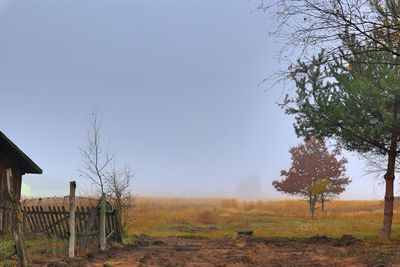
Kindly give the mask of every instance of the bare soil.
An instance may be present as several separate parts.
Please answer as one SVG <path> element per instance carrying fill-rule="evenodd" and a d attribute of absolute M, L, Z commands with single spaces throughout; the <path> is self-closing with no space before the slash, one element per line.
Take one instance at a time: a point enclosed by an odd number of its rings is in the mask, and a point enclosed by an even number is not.
<path fill-rule="evenodd" d="M 399 241 L 386 243 L 376 242 L 365 242 L 349 236 L 344 236 L 340 239 L 329 238 L 322 236 L 317 236 L 305 239 L 297 238 L 272 238 L 268 239 L 262 238 L 222 239 L 197 239 L 175 238 L 152 239 L 144 236 L 138 238 L 131 244 L 118 248 L 114 248 L 102 253 L 91 252 L 71 262 L 54 262 L 48 266 L 64 266 L 63 263 L 69 266 L 85 266 L 89 267 L 104 266 L 207 266 L 272 266 L 276 267 L 281 266 L 374 266 L 400 266 L 400 245 Z"/>

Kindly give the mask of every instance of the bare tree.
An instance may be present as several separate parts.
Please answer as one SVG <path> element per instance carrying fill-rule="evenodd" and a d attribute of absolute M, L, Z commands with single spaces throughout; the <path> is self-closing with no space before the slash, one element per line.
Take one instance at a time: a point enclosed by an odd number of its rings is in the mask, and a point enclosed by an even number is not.
<path fill-rule="evenodd" d="M 109 171 L 108 168 L 110 169 L 113 158 L 103 146 L 101 138 L 101 121 L 97 111 L 92 113 L 91 124 L 91 130 L 88 132 L 85 146 L 80 148 L 80 152 L 82 159 L 80 170 L 79 168 L 80 176 L 88 179 L 95 185 L 97 190 L 101 195 L 105 193 L 106 179 L 107 175 Z"/>
<path fill-rule="evenodd" d="M 92 112 L 91 128 L 87 135 L 86 145 L 80 149 L 82 160 L 80 171 L 80 176 L 89 179 L 96 188 L 97 192 L 101 195 L 100 224 L 100 246 L 104 251 L 106 244 L 105 239 L 105 226 L 106 198 L 110 201 L 119 212 L 119 221 L 122 225 L 118 231 L 119 233 L 123 230 L 127 229 L 129 221 L 128 213 L 133 205 L 133 200 L 131 197 L 131 185 L 134 173 L 128 165 L 118 170 L 116 166 L 116 156 L 109 153 L 105 148 L 101 138 L 101 122 L 98 111 Z"/>
<path fill-rule="evenodd" d="M 113 157 L 109 155 L 108 151 L 104 149 L 101 140 L 101 122 L 98 117 L 98 113 L 96 110 L 92 115 L 91 125 L 92 127 L 87 136 L 86 146 L 80 149 L 82 160 L 80 171 L 80 176 L 88 179 L 96 186 L 97 190 L 101 195 L 100 201 L 99 236 L 100 250 L 106 250 L 106 196 L 105 191 L 107 171 L 112 161 Z"/>
<path fill-rule="evenodd" d="M 385 51 L 390 53 L 395 57 L 400 57 L 400 2 L 396 0 L 388 0 L 384 1 L 376 0 L 260 0 L 259 10 L 270 12 L 279 24 L 273 33 L 283 39 L 285 43 L 282 49 L 282 59 L 288 60 L 289 69 L 278 73 L 285 79 L 296 70 L 313 65 L 312 58 L 323 50 L 327 61 L 335 60 L 353 53 L 341 40 L 344 36 L 352 38 L 358 47 L 364 47 L 357 52 L 366 53 L 373 51 Z M 299 63 L 288 58 L 302 59 L 303 67 Z M 382 63 L 399 64 L 390 60 L 386 62 L 375 62 Z"/>
<path fill-rule="evenodd" d="M 129 225 L 130 219 L 129 213 L 134 205 L 134 200 L 131 194 L 131 189 L 132 181 L 136 172 L 127 165 L 123 168 L 119 169 L 116 168 L 116 157 L 114 157 L 113 167 L 111 172 L 108 173 L 105 180 L 106 184 L 106 190 L 110 200 L 115 208 L 119 209 L 120 221 L 122 224 L 122 229 L 125 233 Z"/>

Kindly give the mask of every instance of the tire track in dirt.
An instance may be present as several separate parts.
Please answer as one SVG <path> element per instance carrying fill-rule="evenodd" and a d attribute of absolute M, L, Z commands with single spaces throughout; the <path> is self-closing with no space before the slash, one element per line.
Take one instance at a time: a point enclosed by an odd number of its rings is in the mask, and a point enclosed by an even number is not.
<path fill-rule="evenodd" d="M 390 243 L 366 242 L 347 236 L 337 239 L 316 236 L 308 239 L 292 238 L 276 238 L 266 239 L 256 238 L 233 240 L 235 239 L 213 239 L 207 240 L 172 238 L 167 238 L 159 240 L 154 240 L 143 236 L 122 250 L 116 250 L 111 254 L 95 257 L 92 263 L 84 263 L 84 266 L 91 267 L 104 266 L 105 262 L 113 266 L 182 266 L 197 267 L 220 266 L 234 267 L 249 266 L 294 266 L 298 267 L 305 266 L 361 266 L 400 266 L 400 255 L 398 251 L 399 243 L 394 242 Z"/>

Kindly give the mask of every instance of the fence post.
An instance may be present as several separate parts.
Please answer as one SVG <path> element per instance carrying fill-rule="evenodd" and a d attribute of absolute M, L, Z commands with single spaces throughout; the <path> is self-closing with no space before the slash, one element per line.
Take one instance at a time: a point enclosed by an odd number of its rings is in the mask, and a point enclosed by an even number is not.
<path fill-rule="evenodd" d="M 24 267 L 28 266 L 27 265 L 24 247 L 23 243 L 23 239 L 20 228 L 19 222 L 20 212 L 17 211 L 17 209 L 15 209 L 15 213 L 13 217 L 14 217 L 13 222 L 13 229 L 15 245 L 16 250 L 18 258 L 19 258 L 19 266 Z"/>
<path fill-rule="evenodd" d="M 75 254 L 75 239 L 76 235 L 75 230 L 75 211 L 76 207 L 75 200 L 75 195 L 76 183 L 77 182 L 74 181 L 70 182 L 70 186 L 69 207 L 69 234 L 70 232 L 69 239 L 69 248 L 68 250 L 69 254 L 69 258 L 74 258 Z"/>
<path fill-rule="evenodd" d="M 99 233 L 100 233 L 99 239 L 100 245 L 100 249 L 104 251 L 106 248 L 106 205 L 106 198 L 104 193 L 102 193 L 102 195 L 100 203 L 100 212 L 99 225 L 100 229 Z"/>
<path fill-rule="evenodd" d="M 116 208 L 115 211 L 114 215 L 115 217 L 115 234 L 116 232 L 115 238 L 117 242 L 122 243 L 123 239 L 122 238 L 122 229 L 121 214 L 120 209 Z"/>
<path fill-rule="evenodd" d="M 12 169 L 8 168 L 7 170 L 6 168 L 7 188 L 8 196 L 11 201 L 12 207 L 11 226 L 12 231 L 14 239 L 16 251 L 19 261 L 19 266 L 23 267 L 27 266 L 24 247 L 22 233 L 21 235 L 20 223 L 21 219 L 20 200 L 17 198 L 13 189 L 11 186 L 11 181 L 13 178 L 12 173 Z"/>

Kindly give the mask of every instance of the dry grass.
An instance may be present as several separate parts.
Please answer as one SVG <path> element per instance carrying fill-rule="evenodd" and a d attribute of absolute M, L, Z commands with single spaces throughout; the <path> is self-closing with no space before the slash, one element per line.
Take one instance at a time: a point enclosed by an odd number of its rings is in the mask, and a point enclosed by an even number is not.
<path fill-rule="evenodd" d="M 178 237 L 207 238 L 228 237 L 235 238 L 238 230 L 249 229 L 253 230 L 256 237 L 308 237 L 316 235 L 325 235 L 331 237 L 339 237 L 345 234 L 368 240 L 374 240 L 378 239 L 383 216 L 383 201 L 341 201 L 337 200 L 326 203 L 326 213 L 317 210 L 317 216 L 313 221 L 310 217 L 307 202 L 298 200 L 262 201 L 239 201 L 235 199 L 213 198 L 175 198 L 153 197 L 138 197 L 134 199 L 136 204 L 129 214 L 133 223 L 128 234 L 126 242 L 138 235 L 145 234 L 154 237 Z M 27 255 L 31 263 L 36 266 L 43 266 L 50 260 L 64 258 L 67 252 L 67 240 L 49 239 L 44 236 L 27 236 L 25 240 Z M 68 205 L 66 199 L 49 198 L 40 200 L 31 199 L 25 201 L 25 205 Z M 400 220 L 399 203 L 396 201 L 392 235 L 394 239 L 400 240 Z M 82 198 L 80 205 L 90 205 L 91 200 Z"/>
<path fill-rule="evenodd" d="M 318 208 L 316 218 L 312 220 L 309 214 L 307 201 L 298 200 L 258 201 L 240 201 L 235 199 L 217 198 L 179 198 L 157 197 L 136 197 L 135 206 L 129 214 L 129 219 L 132 223 L 127 237 L 144 234 L 156 237 L 174 236 L 207 238 L 222 237 L 235 237 L 238 230 L 243 229 L 249 229 L 254 230 L 256 236 L 267 237 L 307 237 L 319 234 L 338 238 L 344 234 L 348 234 L 365 239 L 378 239 L 383 216 L 383 201 L 331 201 L 326 204 L 326 212 L 322 213 Z M 45 206 L 51 204 L 67 205 L 66 199 L 59 199 L 25 200 L 25 204 L 30 205 L 41 204 Z M 400 218 L 399 205 L 396 201 L 393 228 L 393 235 L 394 239 L 400 239 Z M 92 202 L 94 200 L 82 198 L 80 204 L 87 204 L 86 201 Z"/>
<path fill-rule="evenodd" d="M 152 236 L 162 237 L 167 236 L 186 236 L 207 238 L 220 237 L 234 237 L 237 230 L 245 228 L 254 230 L 256 235 L 265 237 L 278 236 L 291 236 L 305 237 L 317 234 L 338 237 L 344 234 L 350 234 L 360 238 L 369 239 L 378 239 L 383 213 L 383 201 L 331 201 L 326 204 L 326 212 L 322 214 L 320 210 L 317 210 L 317 216 L 313 221 L 310 217 L 307 202 L 298 200 L 262 201 L 239 201 L 235 199 L 209 198 L 173 198 L 151 197 L 138 197 L 136 201 L 136 207 L 131 213 L 133 225 L 130 235 L 146 234 Z M 395 215 L 393 227 L 393 234 L 394 238 L 400 239 L 400 228 L 398 224 L 400 220 L 397 202 L 395 208 Z"/>

